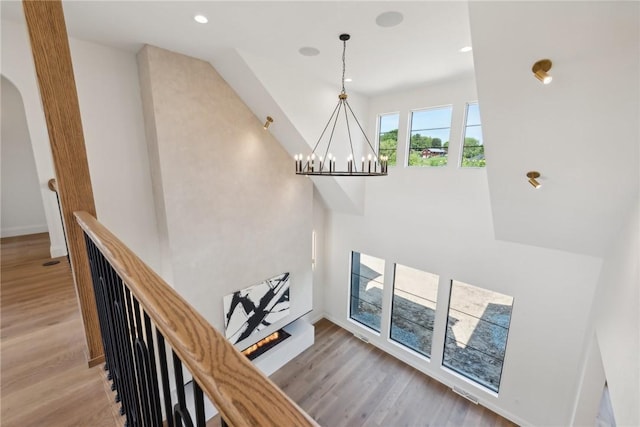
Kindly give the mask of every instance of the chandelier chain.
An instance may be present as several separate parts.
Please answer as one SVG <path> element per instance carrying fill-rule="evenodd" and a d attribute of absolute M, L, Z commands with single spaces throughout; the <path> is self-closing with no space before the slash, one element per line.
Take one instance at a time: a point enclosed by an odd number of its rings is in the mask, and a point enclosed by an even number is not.
<path fill-rule="evenodd" d="M 388 157 L 384 156 L 379 157 L 347 100 L 345 84 L 346 76 L 346 43 L 350 38 L 350 34 L 341 34 L 339 38 L 343 42 L 341 92 L 338 97 L 338 102 L 311 152 L 304 161 L 302 153 L 294 155 L 296 175 L 316 176 L 386 176 L 388 172 Z M 337 127 L 337 123 L 342 113 L 344 115 L 348 144 L 347 170 L 336 170 L 336 157 L 331 154 L 330 150 Z M 367 144 L 363 146 L 365 153 L 369 148 L 370 152 L 366 157 L 363 152 L 361 163 L 357 161 L 351 132 L 356 130 L 360 131 Z M 329 136 L 323 153 L 316 153 L 323 138 L 328 132 Z M 349 118 L 349 114 L 356 123 L 356 127 L 352 127 Z"/>

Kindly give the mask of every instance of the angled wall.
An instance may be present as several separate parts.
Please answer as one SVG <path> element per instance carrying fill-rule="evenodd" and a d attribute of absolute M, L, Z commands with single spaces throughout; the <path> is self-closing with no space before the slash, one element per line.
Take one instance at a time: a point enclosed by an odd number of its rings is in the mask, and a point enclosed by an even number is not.
<path fill-rule="evenodd" d="M 622 426 L 640 425 L 640 346 L 640 206 L 636 197 L 634 208 L 630 210 L 605 258 L 593 305 L 595 328 L 614 412 L 616 423 Z"/>
<path fill-rule="evenodd" d="M 227 53 L 215 64 L 220 73 L 258 117 L 273 116 L 275 123 L 271 130 L 291 157 L 298 153 L 309 154 L 320 136 L 323 128 L 337 102 L 339 90 L 338 84 L 332 85 L 313 79 L 294 70 L 284 68 L 276 61 L 253 54 L 236 50 Z M 364 185 L 362 180 L 349 178 L 313 177 L 311 179 L 322 198 L 330 209 L 341 212 L 360 214 L 363 208 L 363 193 Z M 337 169 L 346 169 L 347 145 L 344 144 L 347 133 L 342 117 L 338 122 L 330 152 L 337 157 Z M 367 99 L 355 93 L 349 92 L 349 103 L 366 130 L 366 114 Z M 357 159 L 365 142 L 360 132 L 351 131 Z M 320 146 L 325 148 L 329 135 L 325 135 Z M 372 141 L 374 132 L 367 134 Z M 357 126 L 351 121 L 352 126 Z"/>
<path fill-rule="evenodd" d="M 273 327 L 280 326 L 312 310 L 311 238 L 313 214 L 313 188 L 310 180 L 293 174 L 291 158 L 282 147 L 209 63 L 186 56 L 146 45 L 138 55 L 139 66 L 156 206 L 164 245 L 165 261 L 170 263 L 174 288 L 215 327 L 223 331 L 224 321 L 222 300 L 224 296 L 284 272 L 291 273 L 291 315 Z M 255 341 L 273 328 L 267 328 L 247 340 Z"/>

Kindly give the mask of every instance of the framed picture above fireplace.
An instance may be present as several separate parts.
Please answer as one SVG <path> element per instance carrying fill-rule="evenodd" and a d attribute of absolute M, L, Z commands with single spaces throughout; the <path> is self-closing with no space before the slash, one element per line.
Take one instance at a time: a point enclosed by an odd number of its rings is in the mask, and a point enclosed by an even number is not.
<path fill-rule="evenodd" d="M 227 295 L 223 299 L 225 318 L 225 336 L 233 344 L 240 342 L 252 334 L 263 329 L 290 314 L 289 283 L 289 273 L 287 272 L 266 280 L 258 284 Z"/>

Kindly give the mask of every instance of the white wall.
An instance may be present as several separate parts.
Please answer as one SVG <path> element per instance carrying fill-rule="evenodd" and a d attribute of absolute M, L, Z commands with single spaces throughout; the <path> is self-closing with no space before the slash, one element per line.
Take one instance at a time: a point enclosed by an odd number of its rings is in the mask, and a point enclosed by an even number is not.
<path fill-rule="evenodd" d="M 620 426 L 640 426 L 640 272 L 640 252 L 639 248 L 640 232 L 640 205 L 636 198 L 635 205 L 628 213 L 628 218 L 623 224 L 617 237 L 607 253 L 599 280 L 593 307 L 595 328 L 609 389 L 616 422 Z"/>
<path fill-rule="evenodd" d="M 369 115 L 399 111 L 401 116 L 399 158 L 403 158 L 409 109 L 453 104 L 453 122 L 450 143 L 450 165 L 441 169 L 392 167 L 387 178 L 366 180 L 365 215 L 359 216 L 331 213 L 328 218 L 328 261 L 326 266 L 325 309 L 328 317 L 348 329 L 368 336 L 371 342 L 446 384 L 460 386 L 479 398 L 482 403 L 518 423 L 528 425 L 568 425 L 571 418 L 590 306 L 601 264 L 596 258 L 495 240 L 486 174 L 485 169 L 461 169 L 457 167 L 463 124 L 465 102 L 477 100 L 473 80 L 461 80 L 372 99 Z M 383 317 L 382 335 L 377 336 L 348 320 L 349 254 L 354 250 L 440 275 L 439 308 L 437 312 L 431 362 L 427 362 L 387 342 L 389 317 Z M 455 279 L 515 297 L 512 318 L 499 396 L 484 390 L 440 368 L 444 337 L 449 279 Z M 386 277 L 386 298 L 382 305 L 389 307 L 390 277 Z"/>
<path fill-rule="evenodd" d="M 134 54 L 92 43 L 69 38 L 91 177 L 98 218 L 154 269 L 159 267 L 158 241 L 149 173 L 136 62 Z M 56 197 L 47 187 L 48 179 L 55 177 L 49 141 L 25 24 L 2 20 L 2 73 L 14 83 L 23 97 L 39 182 L 52 245 L 52 256 L 62 256 L 66 252 Z"/>
<path fill-rule="evenodd" d="M 325 202 L 319 192 L 314 187 L 313 196 L 313 230 L 315 234 L 315 262 L 313 268 L 313 311 L 309 317 L 311 324 L 322 318 L 324 313 L 324 299 L 325 271 L 324 267 L 327 258 L 326 229 L 326 219 L 329 212 Z"/>
<path fill-rule="evenodd" d="M 291 158 L 273 136 L 262 128 L 263 121 L 255 116 L 208 62 L 147 45 L 138 55 L 140 66 L 146 121 L 156 129 L 147 142 L 154 152 L 152 166 L 155 187 L 163 192 L 163 200 L 157 199 L 156 208 L 164 213 L 175 289 L 217 329 L 224 330 L 223 297 L 286 271 L 290 273 L 291 316 L 253 335 L 237 346 L 249 345 L 276 329 L 312 310 L 311 234 L 313 223 L 313 188 L 310 180 L 293 174 Z"/>
<path fill-rule="evenodd" d="M 88 160 L 98 219 L 117 236 L 146 263 L 157 271 L 161 271 L 159 244 L 149 166 L 136 58 L 134 54 L 94 43 L 70 38 L 70 44 Z"/>
<path fill-rule="evenodd" d="M 5 78 L 1 77 L 1 152 L 0 156 L 1 162 L 1 212 L 0 216 L 1 224 L 1 237 L 5 237 L 47 232 L 47 225 L 39 189 L 38 180 L 22 98 L 16 87 Z"/>
<path fill-rule="evenodd" d="M 584 354 L 585 358 L 578 394 L 576 397 L 576 408 L 572 426 L 583 427 L 594 427 L 600 408 L 600 404 L 606 380 L 601 354 L 597 339 L 593 332 L 585 346 L 586 350 Z"/>
<path fill-rule="evenodd" d="M 47 186 L 48 181 L 55 176 L 45 119 L 41 104 L 34 66 L 26 27 L 24 23 L 16 23 L 2 20 L 1 31 L 1 52 L 2 74 L 15 85 L 22 97 L 31 140 L 41 196 L 51 243 L 50 252 L 52 257 L 58 257 L 66 254 L 66 247 L 56 194 L 50 191 Z"/>

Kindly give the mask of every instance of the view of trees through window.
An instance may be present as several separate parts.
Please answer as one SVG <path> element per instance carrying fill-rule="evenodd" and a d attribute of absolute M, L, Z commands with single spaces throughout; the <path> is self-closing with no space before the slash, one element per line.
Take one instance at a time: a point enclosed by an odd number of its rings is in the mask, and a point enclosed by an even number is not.
<path fill-rule="evenodd" d="M 382 295 L 384 280 L 384 260 L 354 251 L 352 252 L 351 273 L 350 312 L 350 318 L 369 327 L 374 330 L 380 332 L 382 307 Z"/>
<path fill-rule="evenodd" d="M 479 107 L 478 103 L 467 103 L 465 131 L 463 145 L 461 167 L 485 167 L 486 163 L 482 134 Z"/>
<path fill-rule="evenodd" d="M 411 129 L 409 147 L 408 166 L 447 166 L 447 160 L 452 113 L 452 106 L 447 106 L 425 110 L 413 111 L 411 115 Z"/>
<path fill-rule="evenodd" d="M 396 166 L 397 156 L 398 130 L 399 124 L 399 113 L 383 114 L 379 116 L 379 128 L 378 143 L 379 151 L 378 156 L 388 156 L 388 166 Z"/>
<path fill-rule="evenodd" d="M 392 305 L 390 338 L 395 341 L 407 347 L 428 357 L 431 355 L 432 340 L 436 306 L 439 276 L 398 264 L 395 264 L 395 270 Z"/>
<path fill-rule="evenodd" d="M 457 281 L 452 281 L 444 350 L 443 365 L 498 393 L 504 360 L 513 302 L 513 297 L 504 295 Z"/>

